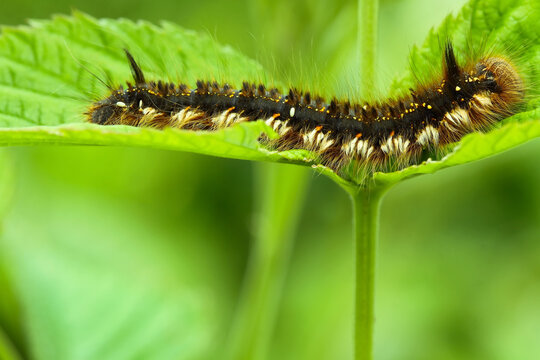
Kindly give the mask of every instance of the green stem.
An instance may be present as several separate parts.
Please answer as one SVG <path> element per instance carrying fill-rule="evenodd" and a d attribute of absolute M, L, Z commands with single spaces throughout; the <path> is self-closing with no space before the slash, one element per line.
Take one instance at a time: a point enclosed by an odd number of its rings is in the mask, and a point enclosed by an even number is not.
<path fill-rule="evenodd" d="M 378 16 L 379 0 L 358 0 L 358 10 L 357 39 L 358 43 L 357 47 L 358 51 L 357 53 L 358 59 L 360 78 L 360 96 L 366 98 L 368 94 L 372 94 L 376 88 L 376 56 Z"/>
<path fill-rule="evenodd" d="M 350 192 L 353 204 L 354 222 L 355 256 L 356 271 L 355 288 L 355 333 L 354 337 L 355 343 L 355 360 L 373 360 L 374 294 L 376 253 L 378 230 L 378 222 L 380 203 L 384 190 L 382 189 L 364 188 L 356 192 Z"/>
<path fill-rule="evenodd" d="M 243 286 L 231 332 L 229 343 L 229 360 L 261 360 L 266 358 L 275 322 L 285 276 L 287 271 L 294 235 L 306 189 L 306 183 L 309 178 L 309 170 L 302 167 L 265 163 L 257 164 L 256 199 L 257 216 L 255 220 L 255 231 Z"/>
<path fill-rule="evenodd" d="M 354 219 L 354 234 L 356 250 L 355 315 L 355 360 L 373 360 L 374 295 L 375 269 L 378 219 L 380 200 L 385 190 L 377 188 L 365 187 L 367 188 L 349 189 L 353 201 Z M 357 38 L 358 60 L 360 79 L 360 96 L 366 98 L 376 90 L 376 49 L 379 0 L 358 0 L 358 28 Z"/>

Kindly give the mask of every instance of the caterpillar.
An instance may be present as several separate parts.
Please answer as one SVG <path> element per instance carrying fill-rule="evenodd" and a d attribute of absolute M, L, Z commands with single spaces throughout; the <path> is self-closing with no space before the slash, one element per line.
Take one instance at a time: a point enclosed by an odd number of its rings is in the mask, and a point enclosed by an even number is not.
<path fill-rule="evenodd" d="M 439 79 L 427 85 L 418 85 L 405 96 L 369 104 L 333 99 L 328 103 L 321 97 L 292 88 L 284 95 L 276 89 L 245 82 L 241 88 L 236 90 L 229 85 L 206 81 L 197 81 L 196 88 L 191 89 L 186 85 L 155 81 L 147 82 L 141 69 L 129 52 L 125 50 L 132 72 L 134 84 L 127 82 L 127 87 L 113 88 L 106 98 L 94 102 L 86 113 L 88 122 L 104 125 L 126 125 L 162 129 L 167 127 L 200 131 L 218 130 L 242 122 L 264 120 L 279 136 L 273 140 L 263 135 L 258 140 L 269 148 L 277 150 L 304 149 L 317 152 L 321 163 L 339 173 L 348 163 L 371 169 L 380 169 L 390 164 L 396 169 L 418 163 L 424 151 L 434 151 L 459 140 L 467 133 L 486 130 L 495 122 L 512 114 L 525 95 L 522 79 L 512 64 L 503 57 L 487 57 L 463 66 L 458 63 L 451 43 L 447 42 L 443 51 L 442 74 Z"/>

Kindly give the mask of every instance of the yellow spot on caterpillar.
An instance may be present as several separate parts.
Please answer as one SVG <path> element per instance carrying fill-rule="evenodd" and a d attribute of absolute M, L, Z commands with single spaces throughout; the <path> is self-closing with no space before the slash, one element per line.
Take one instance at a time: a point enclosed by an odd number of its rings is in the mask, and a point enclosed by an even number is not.
<path fill-rule="evenodd" d="M 317 131 L 318 131 L 322 130 L 323 126 L 321 125 L 318 126 L 314 129 Z"/>
<path fill-rule="evenodd" d="M 120 102 L 120 101 L 116 103 L 116 106 L 121 107 L 126 107 L 126 104 L 124 102 Z"/>
<path fill-rule="evenodd" d="M 455 89 L 456 91 L 460 91 L 462 89 L 458 86 L 456 86 Z"/>
<path fill-rule="evenodd" d="M 358 135 L 357 133 L 355 137 L 357 138 L 361 138 L 363 134 L 362 133 L 358 133 Z"/>
<path fill-rule="evenodd" d="M 432 109 L 432 106 L 428 104 L 427 107 L 428 109 Z"/>

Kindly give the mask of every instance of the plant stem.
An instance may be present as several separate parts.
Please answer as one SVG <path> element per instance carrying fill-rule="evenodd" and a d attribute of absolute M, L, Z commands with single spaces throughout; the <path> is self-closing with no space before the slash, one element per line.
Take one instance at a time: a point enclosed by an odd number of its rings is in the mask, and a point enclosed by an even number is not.
<path fill-rule="evenodd" d="M 355 345 L 355 360 L 373 360 L 374 295 L 377 238 L 378 234 L 378 222 L 380 202 L 385 189 L 375 189 L 367 187 L 356 192 L 350 191 L 353 206 L 354 224 L 355 258 L 356 273 L 355 284 L 355 333 L 354 337 Z"/>
<path fill-rule="evenodd" d="M 365 99 L 369 93 L 371 95 L 376 88 L 376 56 L 378 16 L 379 0 L 358 0 L 358 5 L 357 44 L 357 51 L 360 79 L 360 96 Z"/>
<path fill-rule="evenodd" d="M 349 189 L 353 203 L 356 278 L 355 279 L 355 331 L 354 335 L 355 349 L 355 360 L 373 360 L 374 297 L 375 265 L 379 207 L 384 189 L 368 187 L 354 189 Z M 358 0 L 357 49 L 360 80 L 360 96 L 366 98 L 376 90 L 376 49 L 379 0 Z"/>
<path fill-rule="evenodd" d="M 309 170 L 298 166 L 265 163 L 257 164 L 256 199 L 257 216 L 255 220 L 255 231 L 250 253 L 243 286 L 231 332 L 229 347 L 229 360 L 261 360 L 266 357 L 271 339 L 281 295 L 282 288 L 288 267 L 293 237 L 299 217 L 309 177 Z"/>

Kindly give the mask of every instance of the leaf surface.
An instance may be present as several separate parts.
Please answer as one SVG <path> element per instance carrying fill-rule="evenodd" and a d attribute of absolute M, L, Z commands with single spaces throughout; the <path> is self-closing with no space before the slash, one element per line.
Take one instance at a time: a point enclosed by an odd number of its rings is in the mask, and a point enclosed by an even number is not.
<path fill-rule="evenodd" d="M 317 161 L 316 155 L 304 150 L 275 152 L 262 148 L 256 140 L 262 132 L 271 134 L 271 130 L 264 125 L 256 123 L 245 124 L 214 133 L 200 133 L 178 130 L 155 131 L 150 129 L 137 129 L 120 126 L 106 127 L 84 124 L 84 113 L 91 102 L 107 94 L 107 89 L 97 78 L 112 84 L 121 84 L 132 77 L 121 49 L 128 48 L 140 62 L 149 79 L 161 79 L 192 84 L 199 78 L 230 82 L 247 80 L 271 84 L 260 65 L 226 46 L 220 46 L 210 38 L 181 28 L 171 23 L 164 23 L 158 26 L 144 22 L 135 23 L 125 20 L 94 19 L 81 13 L 75 13 L 73 17 L 57 17 L 50 21 L 30 21 L 30 27 L 4 28 L 0 41 L 0 94 L 5 99 L 0 106 L 0 145 L 24 145 L 41 143 L 58 144 L 80 144 L 144 146 L 194 152 L 210 155 L 250 160 L 300 163 L 310 165 Z M 470 2 L 456 17 L 448 17 L 438 30 L 431 33 L 421 48 L 414 48 L 411 55 L 416 75 L 433 73 L 433 65 L 441 62 L 441 37 L 451 38 L 458 49 L 466 49 L 466 43 L 485 44 L 484 48 L 498 48 L 492 44 L 527 44 L 514 60 L 528 84 L 538 84 L 538 72 L 532 64 L 538 64 L 540 29 L 535 19 L 539 13 L 537 2 L 528 0 L 512 1 L 479 0 Z M 520 144 L 538 136 L 538 88 L 531 87 L 527 98 L 526 111 L 511 118 L 502 127 L 487 134 L 471 134 L 456 145 L 447 156 L 395 172 L 374 174 L 375 183 L 388 185 L 412 176 L 483 158 Z M 394 93 L 414 85 L 415 77 L 411 74 L 395 82 Z M 353 187 L 358 180 L 341 178 L 327 169 L 320 167 L 321 171 L 340 183 Z M 531 122 L 528 126 L 516 123 Z"/>

